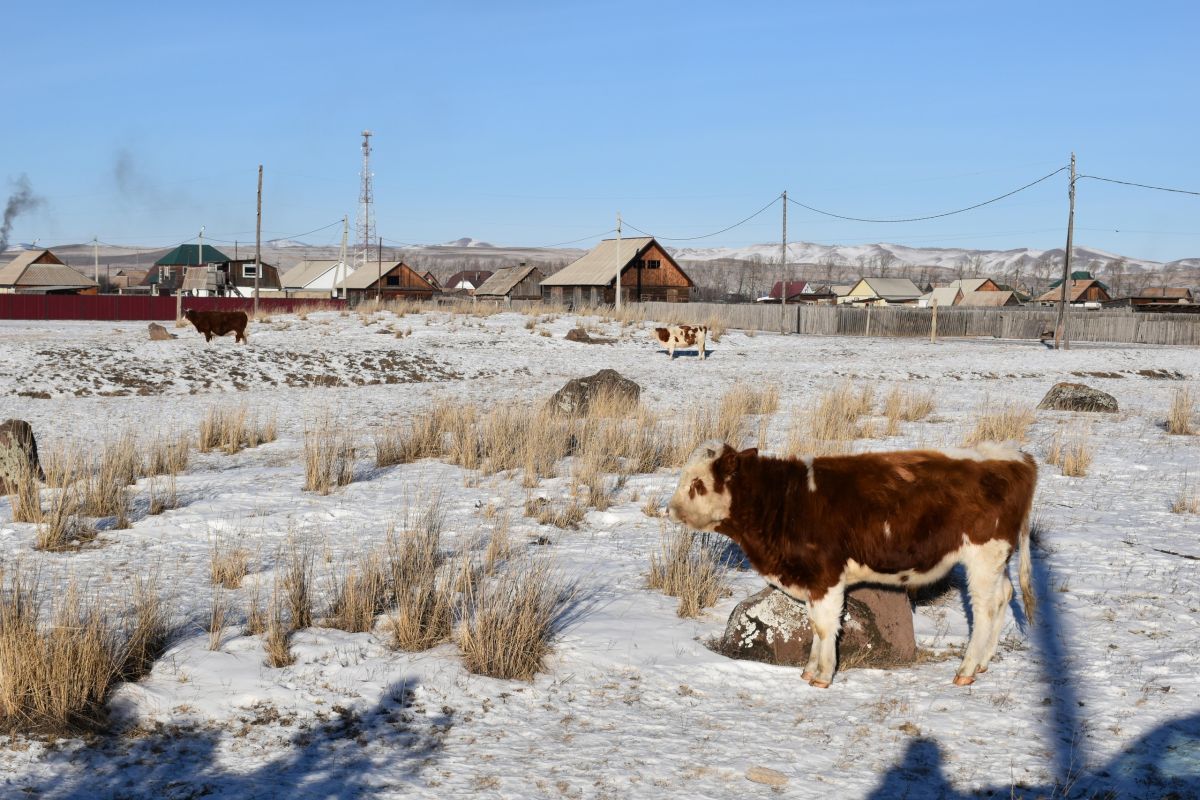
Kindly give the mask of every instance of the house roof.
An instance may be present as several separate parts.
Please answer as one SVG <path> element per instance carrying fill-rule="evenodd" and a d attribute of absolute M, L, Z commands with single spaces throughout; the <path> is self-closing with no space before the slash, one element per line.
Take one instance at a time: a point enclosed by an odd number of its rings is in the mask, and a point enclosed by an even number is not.
<path fill-rule="evenodd" d="M 87 288 L 97 286 L 96 282 L 79 272 L 64 264 L 50 250 L 29 250 L 21 253 L 0 270 L 0 286 L 23 287 L 49 289 Z M 49 263 L 33 263 L 47 257 L 54 260 Z"/>
<path fill-rule="evenodd" d="M 804 293 L 805 289 L 808 285 L 807 281 L 800 280 L 798 281 L 787 281 L 787 297 L 790 298 Z M 776 281 L 773 285 L 768 295 L 770 298 L 777 299 L 780 297 L 781 281 Z"/>
<path fill-rule="evenodd" d="M 536 271 L 536 267 L 527 265 L 499 269 L 476 290 L 475 296 L 504 296 L 513 290 L 519 283 L 527 278 L 532 272 Z"/>
<path fill-rule="evenodd" d="M 956 286 L 950 286 L 948 287 L 938 287 L 922 296 L 922 299 L 930 303 L 936 301 L 938 306 L 942 307 L 954 305 L 961 301 L 960 294 L 962 290 Z"/>
<path fill-rule="evenodd" d="M 1012 304 L 1014 292 L 1009 290 L 1001 291 L 989 290 L 985 291 L 974 291 L 965 294 L 959 305 L 966 307 L 1001 307 Z"/>
<path fill-rule="evenodd" d="M 444 285 L 444 288 L 453 290 L 458 288 L 473 289 L 477 289 L 490 279 L 494 273 L 488 270 L 465 270 L 456 273 L 449 278 Z M 463 287 L 464 283 L 469 285 Z"/>
<path fill-rule="evenodd" d="M 1097 285 L 1106 290 L 1104 284 L 1095 279 L 1088 279 L 1086 280 L 1074 280 L 1069 284 L 1068 299 L 1069 302 L 1076 302 L 1093 285 Z M 1061 300 L 1061 280 L 1057 285 L 1046 292 L 1038 298 L 1038 302 L 1049 302 Z"/>
<path fill-rule="evenodd" d="M 181 244 L 163 256 L 155 262 L 155 266 L 198 266 L 204 263 L 216 263 L 230 261 L 229 257 L 211 245 L 203 245 L 203 261 L 198 261 L 199 246 L 195 244 Z"/>
<path fill-rule="evenodd" d="M 376 284 L 381 276 L 385 276 L 398 267 L 402 267 L 410 272 L 420 280 L 424 280 L 402 261 L 385 261 L 374 265 L 367 264 L 352 272 L 344 279 L 337 284 L 337 288 L 346 289 L 366 289 Z M 428 288 L 433 289 L 432 284 Z"/>
<path fill-rule="evenodd" d="M 332 260 L 314 260 L 300 263 L 282 275 L 280 279 L 282 287 L 292 289 L 303 289 L 340 263 L 336 258 Z"/>
<path fill-rule="evenodd" d="M 422 277 L 428 282 L 436 289 L 441 289 L 442 287 L 440 283 L 434 274 L 430 271 L 426 271 Z"/>
<path fill-rule="evenodd" d="M 923 294 L 912 281 L 906 278 L 888 278 L 872 277 L 870 278 L 862 278 L 859 283 L 865 283 L 874 295 L 885 300 L 915 300 Z"/>
<path fill-rule="evenodd" d="M 1145 298 L 1158 298 L 1181 299 L 1191 300 L 1192 294 L 1192 290 L 1186 287 L 1146 287 L 1135 296 Z"/>
<path fill-rule="evenodd" d="M 562 286 L 605 286 L 612 282 L 620 272 L 655 240 L 651 237 L 636 237 L 638 238 L 607 239 L 602 241 L 594 248 L 579 259 L 558 272 L 544 279 L 541 285 Z"/>
<path fill-rule="evenodd" d="M 1108 293 L 1109 287 L 1101 281 L 1097 279 L 1088 271 L 1073 271 L 1071 274 L 1072 281 L 1081 281 L 1094 280 Z M 1060 277 L 1049 284 L 1051 289 L 1059 287 L 1063 283 Z"/>
<path fill-rule="evenodd" d="M 948 286 L 961 289 L 964 294 L 979 291 L 981 286 L 992 279 L 986 278 L 969 278 L 959 279 L 951 282 Z"/>

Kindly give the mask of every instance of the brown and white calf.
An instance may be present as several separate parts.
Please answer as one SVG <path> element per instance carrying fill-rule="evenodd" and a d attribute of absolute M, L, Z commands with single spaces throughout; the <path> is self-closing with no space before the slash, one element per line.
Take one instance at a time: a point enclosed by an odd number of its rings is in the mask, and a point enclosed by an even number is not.
<path fill-rule="evenodd" d="M 907 587 L 935 582 L 959 562 L 965 566 L 973 620 L 970 641 L 953 683 L 966 686 L 987 669 L 996 648 L 1005 610 L 1013 592 L 1006 568 L 1013 550 L 1019 550 L 1019 577 L 1027 619 L 1033 620 L 1034 599 L 1030 584 L 1029 516 L 1037 475 L 1034 459 L 1013 449 L 986 442 L 972 449 L 910 451 L 793 459 L 760 456 L 754 448 L 740 452 L 720 441 L 700 444 L 685 467 L 669 506 L 670 517 L 695 529 L 724 533 L 741 547 L 755 569 L 777 588 L 807 603 L 814 636 L 803 677 L 816 687 L 828 688 L 836 668 L 836 644 L 847 586 L 865 582 Z"/>
<path fill-rule="evenodd" d="M 657 340 L 666 347 L 670 358 L 674 359 L 675 348 L 695 347 L 701 360 L 706 358 L 706 338 L 709 330 L 707 326 L 678 325 L 667 327 L 655 327 L 654 333 Z"/>

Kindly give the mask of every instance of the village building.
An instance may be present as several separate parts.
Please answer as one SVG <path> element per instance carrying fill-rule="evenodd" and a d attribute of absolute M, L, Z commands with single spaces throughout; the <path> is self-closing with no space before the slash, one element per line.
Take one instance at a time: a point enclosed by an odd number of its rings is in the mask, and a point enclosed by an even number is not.
<path fill-rule="evenodd" d="M 959 304 L 962 307 L 988 308 L 1021 306 L 1022 302 L 1018 294 L 1011 290 L 983 290 L 970 292 L 965 294 Z"/>
<path fill-rule="evenodd" d="M 338 283 L 350 273 L 350 267 L 338 259 L 304 261 L 285 272 L 281 279 L 282 290 L 287 297 L 304 298 L 331 298 L 342 296 L 336 288 Z"/>
<path fill-rule="evenodd" d="M 939 309 L 960 304 L 963 300 L 964 295 L 962 289 L 954 285 L 934 288 L 920 297 L 917 304 L 920 307 L 931 307 L 936 304 Z"/>
<path fill-rule="evenodd" d="M 436 291 L 442 291 L 443 287 L 432 271 L 426 271 L 422 277 L 434 287 Z"/>
<path fill-rule="evenodd" d="M 541 282 L 545 277 L 541 271 L 534 266 L 523 265 L 498 270 L 477 289 L 474 295 L 476 299 L 510 303 L 514 300 L 539 300 L 541 296 Z"/>
<path fill-rule="evenodd" d="M 470 270 L 455 273 L 439 288 L 446 292 L 462 291 L 468 294 L 473 293 L 493 275 L 493 271 L 483 270 Z"/>
<path fill-rule="evenodd" d="M 231 260 L 227 255 L 211 245 L 204 245 L 202 253 L 198 244 L 182 244 L 167 253 L 156 261 L 143 280 L 143 285 L 148 286 L 152 294 L 164 295 L 173 294 L 182 289 L 187 268 L 227 263 Z"/>
<path fill-rule="evenodd" d="M 954 288 L 960 289 L 964 295 L 974 292 L 981 291 L 1001 291 L 1005 289 L 1002 285 L 990 278 L 965 278 L 952 281 L 948 286 Z"/>
<path fill-rule="evenodd" d="M 868 305 L 917 305 L 922 293 L 912 281 L 906 278 L 893 278 L 872 277 L 860 279 L 846 295 L 838 299 L 839 304 Z"/>
<path fill-rule="evenodd" d="M 1068 286 L 1067 301 L 1072 304 L 1081 304 L 1098 308 L 1100 304 L 1111 299 L 1106 285 L 1093 278 L 1078 280 L 1072 280 Z M 1052 288 L 1037 298 L 1037 303 L 1045 305 L 1052 305 L 1062 300 L 1062 282 L 1058 281 Z"/>
<path fill-rule="evenodd" d="M 812 293 L 812 287 L 806 280 L 787 281 L 786 303 L 796 303 L 805 301 L 803 295 Z M 783 285 L 783 281 L 776 281 L 766 296 L 758 298 L 757 302 L 770 302 L 779 303 Z"/>
<path fill-rule="evenodd" d="M 338 283 L 339 296 L 345 297 L 352 305 L 377 297 L 384 301 L 404 299 L 416 301 L 431 300 L 436 289 L 418 273 L 401 261 L 385 261 L 380 264 L 366 264 L 351 272 L 348 277 Z"/>
<path fill-rule="evenodd" d="M 694 283 L 673 258 L 653 237 L 605 239 L 581 258 L 541 282 L 543 300 L 578 306 L 586 304 L 614 304 L 616 297 L 616 280 L 620 277 L 622 298 L 631 302 L 646 301 L 689 302 Z"/>
<path fill-rule="evenodd" d="M 0 269 L 0 293 L 9 294 L 98 294 L 99 287 L 95 281 L 67 265 L 51 251 L 44 250 L 27 250 L 20 253 L 11 261 Z"/>

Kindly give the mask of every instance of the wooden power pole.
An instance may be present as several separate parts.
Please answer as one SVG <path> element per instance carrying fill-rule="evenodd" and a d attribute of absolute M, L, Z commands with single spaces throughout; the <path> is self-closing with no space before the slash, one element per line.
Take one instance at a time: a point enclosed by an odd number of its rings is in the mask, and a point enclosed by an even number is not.
<path fill-rule="evenodd" d="M 786 284 L 787 270 L 786 266 L 787 242 L 787 192 L 785 189 L 782 194 L 783 203 L 782 216 L 781 270 L 781 314 L 780 319 L 781 333 L 787 333 L 786 320 L 786 300 L 787 288 Z"/>
<path fill-rule="evenodd" d="M 259 311 L 259 295 L 261 264 L 261 232 L 262 198 L 263 167 L 260 163 L 258 171 L 257 208 L 255 262 L 254 293 L 253 311 L 256 319 Z"/>
<path fill-rule="evenodd" d="M 1073 245 L 1073 227 L 1075 208 L 1076 158 L 1072 151 L 1070 165 L 1069 202 L 1069 213 L 1067 237 L 1063 263 L 1062 281 L 1057 321 L 1055 329 L 1055 349 L 1059 349 L 1061 343 L 1062 349 L 1069 350 L 1069 312 L 1070 302 L 1069 297 L 1071 278 L 1070 262 Z"/>
<path fill-rule="evenodd" d="M 620 211 L 617 212 L 616 241 L 616 249 L 617 273 L 615 287 L 615 307 L 618 312 L 622 308 L 621 286 L 622 271 L 621 252 L 621 231 L 622 223 Z"/>

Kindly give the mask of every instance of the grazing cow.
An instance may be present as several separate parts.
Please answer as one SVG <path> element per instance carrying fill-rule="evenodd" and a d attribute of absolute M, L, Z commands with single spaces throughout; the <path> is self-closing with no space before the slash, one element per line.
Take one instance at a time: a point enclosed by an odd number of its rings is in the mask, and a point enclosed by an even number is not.
<path fill-rule="evenodd" d="M 659 327 L 653 329 L 657 340 L 666 347 L 670 358 L 673 359 L 676 347 L 696 347 L 701 361 L 706 358 L 706 348 L 705 341 L 709 330 L 707 326 L 678 325 L 665 328 Z"/>
<path fill-rule="evenodd" d="M 247 314 L 243 311 L 198 311 L 194 309 L 188 309 L 185 313 L 185 317 L 193 324 L 197 331 L 205 336 L 206 342 L 211 342 L 213 335 L 222 336 L 232 333 L 236 334 L 235 342 L 248 343 L 245 331 L 248 321 Z"/>
<path fill-rule="evenodd" d="M 756 449 L 740 451 L 716 440 L 701 444 L 690 458 L 668 507 L 671 518 L 693 528 L 721 532 L 739 545 L 755 568 L 772 585 L 807 604 L 814 635 L 811 652 L 802 677 L 815 687 L 827 688 L 833 678 L 845 590 L 849 585 L 866 582 L 908 587 L 936 582 L 958 563 L 965 565 L 973 620 L 971 637 L 953 683 L 967 686 L 987 668 L 996 648 L 1006 603 L 1013 597 L 1006 566 L 1013 550 L 1019 549 L 1019 577 L 1027 619 L 1033 620 L 1034 600 L 1030 585 L 1029 517 L 1036 480 L 1036 465 L 1030 456 L 994 443 L 983 443 L 972 449 L 926 450 L 790 459 L 759 456 Z"/>

